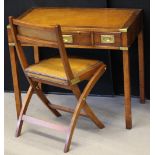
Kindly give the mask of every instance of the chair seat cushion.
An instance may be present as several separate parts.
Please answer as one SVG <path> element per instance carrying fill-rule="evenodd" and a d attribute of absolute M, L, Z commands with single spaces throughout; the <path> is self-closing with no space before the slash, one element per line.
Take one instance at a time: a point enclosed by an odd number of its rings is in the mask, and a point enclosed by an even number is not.
<path fill-rule="evenodd" d="M 25 69 L 25 74 L 26 72 L 27 76 L 35 78 L 49 81 L 54 82 L 58 82 L 67 81 L 67 77 L 62 63 L 61 58 L 52 58 L 44 60 L 43 60 L 38 63 L 39 64 L 30 65 L 29 67 Z M 89 71 L 98 67 L 102 64 L 103 64 L 101 61 L 89 59 L 73 58 L 69 58 L 69 62 L 73 73 L 74 75 L 74 77 L 78 77 L 84 74 Z"/>

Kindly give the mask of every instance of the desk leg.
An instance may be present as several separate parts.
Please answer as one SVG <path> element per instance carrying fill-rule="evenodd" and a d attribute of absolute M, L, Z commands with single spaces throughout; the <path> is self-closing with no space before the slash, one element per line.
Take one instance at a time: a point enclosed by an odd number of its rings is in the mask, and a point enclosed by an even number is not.
<path fill-rule="evenodd" d="M 39 52 L 39 47 L 38 46 L 34 46 L 34 59 L 35 63 L 39 63 L 40 59 Z M 42 90 L 42 86 L 41 83 L 39 83 L 39 86 Z"/>
<path fill-rule="evenodd" d="M 144 79 L 144 52 L 143 37 L 143 31 L 142 29 L 138 36 L 138 50 L 139 56 L 138 54 L 139 64 L 139 80 L 140 94 L 140 99 L 141 103 L 145 103 L 145 94 Z"/>
<path fill-rule="evenodd" d="M 34 46 L 34 59 L 35 63 L 39 63 L 39 47 L 38 46 Z"/>
<path fill-rule="evenodd" d="M 132 128 L 132 124 L 131 109 L 131 101 L 130 86 L 130 66 L 129 55 L 129 51 L 123 51 L 123 62 L 124 78 L 124 87 L 125 103 L 125 113 L 126 127 L 127 129 L 131 129 Z"/>
<path fill-rule="evenodd" d="M 13 84 L 15 97 L 16 107 L 17 118 L 18 118 L 22 107 L 21 91 L 20 90 L 19 79 L 18 75 L 17 64 L 15 52 L 14 46 L 9 46 L 10 56 L 11 66 L 12 72 Z"/>

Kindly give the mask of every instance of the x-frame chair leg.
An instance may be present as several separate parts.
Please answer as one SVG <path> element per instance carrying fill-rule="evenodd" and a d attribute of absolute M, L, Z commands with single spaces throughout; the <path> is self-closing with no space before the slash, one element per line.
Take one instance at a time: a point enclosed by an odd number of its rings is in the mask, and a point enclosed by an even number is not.
<path fill-rule="evenodd" d="M 80 112 L 84 107 L 86 103 L 85 101 L 86 97 L 87 97 L 97 81 L 101 76 L 104 72 L 105 70 L 105 66 L 102 65 L 96 72 L 93 76 L 89 81 L 85 88 L 84 89 L 84 90 L 79 98 L 79 99 L 74 112 L 72 117 L 69 129 L 67 135 L 64 151 L 65 153 L 69 151 L 70 146 L 73 134 Z M 87 112 L 88 114 L 88 111 Z"/>
<path fill-rule="evenodd" d="M 21 131 L 23 123 L 22 116 L 23 118 L 23 116 L 26 112 L 31 98 L 34 91 L 36 91 L 36 92 L 38 96 L 42 101 L 50 110 L 51 111 L 58 117 L 62 115 L 57 111 L 57 110 L 50 107 L 49 105 L 50 103 L 46 97 L 42 92 L 38 85 L 38 83 L 34 82 L 30 80 L 29 79 L 30 85 L 30 86 L 28 90 L 24 101 L 23 106 L 21 110 L 17 124 L 15 136 L 17 137 L 20 136 Z"/>
<path fill-rule="evenodd" d="M 97 117 L 91 109 L 86 102 L 86 100 L 83 107 L 83 109 L 87 115 L 97 126 L 98 127 L 101 129 L 105 127 L 104 125 Z M 79 88 L 76 84 L 72 90 L 77 99 L 79 99 L 81 95 L 81 93 Z"/>
<path fill-rule="evenodd" d="M 44 94 L 38 84 L 40 83 L 35 82 L 30 79 L 29 80 L 30 84 L 33 88 L 37 95 L 48 109 L 52 112 L 55 116 L 60 117 L 61 115 L 57 110 L 52 108 L 50 105 L 51 103 L 50 102 Z"/>
<path fill-rule="evenodd" d="M 43 93 L 41 89 L 40 88 L 39 86 L 35 91 L 36 91 L 37 95 L 42 101 L 50 110 L 51 111 L 53 112 L 55 116 L 60 117 L 61 115 L 57 110 L 50 107 L 50 103 L 51 104 L 47 98 Z"/>
<path fill-rule="evenodd" d="M 30 86 L 27 92 L 25 99 L 23 103 L 23 106 L 20 112 L 20 113 L 17 124 L 15 136 L 17 137 L 20 136 L 21 131 L 23 123 L 22 117 L 26 112 L 31 98 L 33 93 L 33 88 Z"/>

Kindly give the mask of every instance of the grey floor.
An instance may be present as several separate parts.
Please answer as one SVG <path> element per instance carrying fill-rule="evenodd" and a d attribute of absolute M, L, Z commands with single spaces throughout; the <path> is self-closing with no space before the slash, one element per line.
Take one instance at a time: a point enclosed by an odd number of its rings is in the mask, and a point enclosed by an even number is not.
<path fill-rule="evenodd" d="M 140 104 L 138 98 L 132 98 L 133 129 L 129 130 L 125 130 L 124 118 L 124 114 L 123 97 L 88 97 L 87 101 L 92 108 L 96 113 L 101 120 L 105 123 L 106 127 L 102 130 L 97 128 L 88 118 L 80 117 L 77 127 L 74 134 L 70 151 L 67 155 L 149 155 L 149 135 L 150 131 L 149 114 L 149 101 L 146 101 L 146 104 Z M 63 149 L 65 141 L 65 134 L 57 132 L 53 130 L 31 125 L 26 123 L 24 124 L 21 136 L 18 138 L 14 137 L 16 122 L 16 118 L 14 102 L 14 95 L 11 93 L 5 93 L 5 155 L 63 155 Z M 65 113 L 61 113 L 64 115 L 59 118 L 54 117 L 39 100 L 36 95 L 33 95 L 29 108 L 27 113 L 32 116 L 55 123 L 60 124 L 68 125 L 70 121 L 71 114 Z M 70 95 L 47 95 L 51 102 L 67 105 L 71 107 L 75 105 L 76 101 L 74 97 Z"/>

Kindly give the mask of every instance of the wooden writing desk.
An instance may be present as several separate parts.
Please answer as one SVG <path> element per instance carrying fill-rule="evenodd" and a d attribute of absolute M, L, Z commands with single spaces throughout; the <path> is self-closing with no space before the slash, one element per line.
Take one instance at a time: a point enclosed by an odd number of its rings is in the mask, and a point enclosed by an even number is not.
<path fill-rule="evenodd" d="M 137 36 L 138 36 L 139 67 L 140 98 L 143 104 L 145 100 L 144 89 L 144 61 L 143 38 L 143 31 L 142 10 L 138 9 L 119 9 L 97 8 L 34 8 L 29 10 L 19 17 L 18 17 L 21 21 L 30 23 L 36 25 L 41 25 L 48 26 L 57 24 L 61 24 L 65 46 L 68 48 L 89 48 L 102 49 L 121 50 L 123 55 L 124 84 L 125 106 L 125 112 L 126 128 L 131 130 L 132 126 L 131 108 L 130 85 L 130 71 L 129 52 L 129 48 L 132 44 Z M 8 35 L 10 54 L 12 69 L 14 89 L 15 94 L 17 115 L 18 117 L 21 107 L 21 94 L 19 84 L 19 80 L 18 76 L 16 60 L 13 41 L 10 30 L 8 25 Z M 34 47 L 34 53 L 35 61 L 38 62 L 39 60 L 39 52 L 38 47 Z M 29 45 L 23 45 L 24 46 L 31 46 Z"/>

